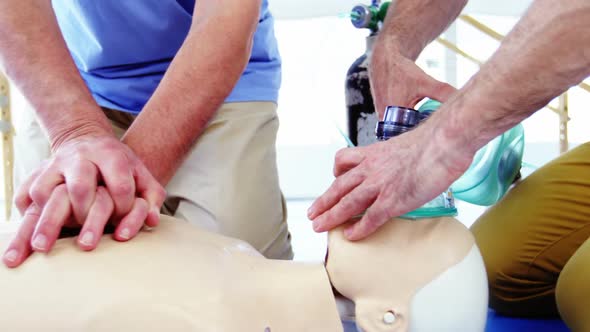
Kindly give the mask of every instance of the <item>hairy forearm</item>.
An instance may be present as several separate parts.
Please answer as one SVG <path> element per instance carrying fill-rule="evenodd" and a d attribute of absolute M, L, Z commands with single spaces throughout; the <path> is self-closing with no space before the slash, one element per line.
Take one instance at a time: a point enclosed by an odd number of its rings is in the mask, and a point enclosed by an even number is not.
<path fill-rule="evenodd" d="M 590 75 L 590 3 L 586 0 L 565 0 L 558 3 L 548 0 L 537 0 L 509 35 L 495 54 L 455 97 L 437 118 L 443 134 L 461 145 L 468 145 L 473 152 L 493 138 L 526 118 L 568 89 Z"/>
<path fill-rule="evenodd" d="M 426 45 L 443 32 L 461 11 L 467 0 L 397 0 L 391 6 L 373 51 L 369 67 L 369 74 L 372 94 L 377 112 L 382 116 L 386 106 L 392 104 L 409 107 L 414 107 L 419 101 L 425 97 L 446 101 L 449 95 L 454 93 L 454 88 L 431 78 L 415 65 L 415 61 Z"/>
<path fill-rule="evenodd" d="M 247 64 L 251 50 L 253 36 L 258 22 L 260 1 L 233 1 L 222 4 L 215 1 L 199 1 L 195 10 L 195 19 L 188 36 L 152 97 L 123 139 L 137 154 L 160 183 L 165 185 L 172 176 L 209 121 L 231 91 Z"/>
<path fill-rule="evenodd" d="M 466 4 L 468 0 L 399 0 L 393 2 L 388 11 L 388 15 L 381 31 L 378 43 L 382 45 L 386 45 L 397 48 L 401 54 L 410 59 L 415 60 L 423 49 L 433 40 L 443 32 L 456 18 Z"/>
<path fill-rule="evenodd" d="M 0 63 L 7 74 L 16 84 L 36 110 L 39 119 L 47 133 L 54 148 L 58 146 L 65 140 L 82 135 L 91 134 L 110 134 L 111 130 L 108 121 L 92 98 L 72 60 L 59 29 L 49 0 L 42 1 L 34 0 L 1 0 L 0 5 Z"/>

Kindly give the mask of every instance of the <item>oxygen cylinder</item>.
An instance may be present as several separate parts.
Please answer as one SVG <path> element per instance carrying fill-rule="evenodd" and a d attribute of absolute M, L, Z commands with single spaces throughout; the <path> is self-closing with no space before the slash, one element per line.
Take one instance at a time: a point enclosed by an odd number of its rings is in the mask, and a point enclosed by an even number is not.
<path fill-rule="evenodd" d="M 345 92 L 347 112 L 348 134 L 351 141 L 355 146 L 365 146 L 375 142 L 374 129 L 378 121 L 378 117 L 374 107 L 370 86 L 368 70 L 369 60 L 376 37 L 376 33 L 366 37 L 366 52 L 352 64 L 347 73 L 346 80 Z"/>
<path fill-rule="evenodd" d="M 346 76 L 345 92 L 347 112 L 348 135 L 352 143 L 356 146 L 365 146 L 375 142 L 374 128 L 379 120 L 373 103 L 369 79 L 368 68 L 371 54 L 373 49 L 373 45 L 377 37 L 381 21 L 382 23 L 385 18 L 389 4 L 387 1 L 380 6 L 378 1 L 373 1 L 370 6 L 364 5 L 358 5 L 353 8 L 350 15 L 353 26 L 359 29 L 370 29 L 370 34 L 366 39 L 366 49 L 364 54 L 357 59 L 350 67 Z"/>

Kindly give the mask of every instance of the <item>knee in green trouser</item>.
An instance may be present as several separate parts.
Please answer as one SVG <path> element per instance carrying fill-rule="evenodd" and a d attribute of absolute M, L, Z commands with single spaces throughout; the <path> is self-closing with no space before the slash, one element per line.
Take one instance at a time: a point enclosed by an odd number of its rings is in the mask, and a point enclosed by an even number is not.
<path fill-rule="evenodd" d="M 590 240 L 587 240 L 576 252 L 570 259 L 563 269 L 558 280 L 556 290 L 556 298 L 559 311 L 562 317 L 570 329 L 575 332 L 580 331 L 590 331 L 590 284 L 588 281 L 590 278 Z"/>

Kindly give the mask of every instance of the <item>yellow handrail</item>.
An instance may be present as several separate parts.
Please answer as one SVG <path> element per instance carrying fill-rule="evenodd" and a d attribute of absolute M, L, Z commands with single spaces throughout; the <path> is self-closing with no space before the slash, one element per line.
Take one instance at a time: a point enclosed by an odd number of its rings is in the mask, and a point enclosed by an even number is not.
<path fill-rule="evenodd" d="M 559 98 L 559 124 L 560 122 L 559 131 L 560 153 L 564 153 L 569 150 L 568 127 L 569 116 L 568 91 L 562 94 Z"/>
<path fill-rule="evenodd" d="M 440 37 L 436 39 L 438 40 L 437 41 L 446 47 L 458 54 L 475 63 L 479 65 L 479 66 L 483 65 L 483 61 L 480 60 L 469 54 L 465 51 L 460 48 L 455 44 L 445 39 L 445 38 Z"/>
<path fill-rule="evenodd" d="M 13 133 L 11 117 L 10 100 L 10 89 L 8 81 L 4 75 L 0 71 L 0 131 L 2 138 L 3 161 L 4 175 L 4 185 L 5 215 L 6 220 L 10 219 L 12 206 L 13 190 L 13 163 L 14 159 L 13 142 Z"/>
<path fill-rule="evenodd" d="M 472 56 L 465 51 L 460 48 L 455 44 L 441 37 L 437 38 L 437 40 L 439 43 L 451 50 L 467 59 L 480 66 L 483 65 L 484 62 Z M 560 111 L 559 109 L 549 105 L 545 107 L 556 113 L 560 116 Z"/>
<path fill-rule="evenodd" d="M 474 27 L 487 35 L 498 41 L 502 41 L 505 36 L 496 31 L 484 24 L 477 20 L 471 16 L 464 14 L 460 16 L 460 19 Z"/>
<path fill-rule="evenodd" d="M 559 125 L 560 133 L 559 137 L 560 147 L 560 152 L 563 153 L 567 151 L 569 147 L 568 133 L 569 109 L 567 91 L 563 95 L 559 97 L 559 107 L 557 108 L 547 105 L 546 107 L 559 115 Z M 459 16 L 461 20 L 494 39 L 501 42 L 506 37 L 471 16 L 463 14 Z M 457 45 L 443 38 L 438 38 L 437 41 L 449 49 L 480 66 L 484 63 L 457 46 Z M 579 87 L 587 92 L 590 92 L 590 84 L 582 82 L 577 86 Z"/>
<path fill-rule="evenodd" d="M 469 15 L 463 14 L 459 16 L 461 20 L 494 39 L 498 41 L 502 41 L 505 37 L 504 35 L 494 30 L 488 26 Z M 579 87 L 588 92 L 590 92 L 590 85 L 584 82 L 579 84 Z"/>

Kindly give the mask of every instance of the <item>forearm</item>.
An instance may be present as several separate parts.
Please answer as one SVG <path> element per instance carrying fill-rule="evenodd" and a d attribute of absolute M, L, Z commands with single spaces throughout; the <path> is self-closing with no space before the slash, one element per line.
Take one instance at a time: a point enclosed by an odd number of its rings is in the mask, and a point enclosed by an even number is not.
<path fill-rule="evenodd" d="M 62 37 L 51 6 L 51 1 L 19 0 L 1 0 L 0 5 L 0 63 L 9 77 L 13 80 L 36 110 L 39 119 L 47 133 L 54 148 L 66 140 L 83 134 L 110 134 L 111 130 L 108 121 L 94 101 L 76 68 Z"/>
<path fill-rule="evenodd" d="M 216 1 L 199 1 L 195 10 L 195 17 L 193 25 L 183 45 L 177 54 L 159 86 L 150 100 L 123 139 L 136 153 L 160 183 L 165 185 L 169 180 L 217 110 L 232 90 L 248 62 L 254 33 L 258 22 L 260 1 L 235 1 L 220 3 Z"/>
<path fill-rule="evenodd" d="M 373 51 L 369 67 L 370 84 L 376 109 L 381 118 L 387 105 L 395 105 L 411 107 L 427 96 L 445 102 L 452 93 L 456 90 L 449 85 L 435 80 L 429 76 L 416 66 L 414 62 L 425 46 L 445 30 L 461 11 L 467 0 L 401 0 L 393 2 L 391 6 Z"/>
<path fill-rule="evenodd" d="M 393 2 L 388 11 L 387 17 L 379 36 L 378 45 L 385 46 L 388 48 L 395 48 L 403 55 L 414 61 L 427 45 L 444 31 L 454 21 L 466 4 L 468 0 L 399 0 Z"/>
<path fill-rule="evenodd" d="M 572 86 L 580 82 L 590 74 L 590 3 L 586 0 L 568 0 L 557 3 L 549 0 L 536 0 L 519 23 L 508 36 L 499 49 L 472 80 L 452 99 L 439 115 L 437 121 L 446 142 L 450 139 L 451 145 L 467 145 L 473 152 L 496 136 L 520 122 Z"/>

